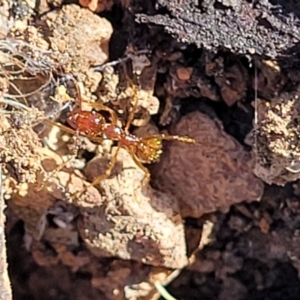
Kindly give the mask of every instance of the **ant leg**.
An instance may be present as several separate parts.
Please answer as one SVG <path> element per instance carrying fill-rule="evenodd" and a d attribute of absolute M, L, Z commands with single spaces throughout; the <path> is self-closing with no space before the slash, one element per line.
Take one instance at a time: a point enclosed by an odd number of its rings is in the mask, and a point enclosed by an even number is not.
<path fill-rule="evenodd" d="M 75 130 L 59 123 L 57 122 L 51 121 L 53 120 L 45 119 L 47 120 L 42 120 L 45 122 L 53 126 L 59 127 L 61 129 L 66 132 L 71 134 L 75 134 L 75 135 L 77 134 Z"/>
<path fill-rule="evenodd" d="M 110 108 L 106 106 L 101 103 L 91 103 L 87 104 L 89 105 L 93 108 L 100 110 L 106 111 L 110 114 L 112 123 L 113 125 L 117 125 L 118 118 L 116 112 Z"/>
<path fill-rule="evenodd" d="M 130 155 L 131 153 L 132 158 L 137 166 L 145 173 L 145 176 L 142 181 L 142 187 L 145 187 L 150 180 L 151 176 L 150 172 L 149 171 L 141 162 L 136 156 L 134 152 L 133 151 L 129 151 Z"/>
<path fill-rule="evenodd" d="M 116 114 L 113 110 L 106 106 L 101 103 L 89 103 L 87 104 L 93 108 L 100 110 L 106 111 L 110 114 L 112 123 L 112 125 L 115 125 L 116 127 L 118 120 L 118 118 Z M 82 100 L 80 88 L 78 84 L 77 83 L 74 78 L 73 78 L 78 96 L 77 99 L 76 99 L 79 104 L 80 109 L 82 110 Z"/>
<path fill-rule="evenodd" d="M 60 128 L 64 131 L 71 134 L 78 136 L 86 137 L 90 140 L 97 143 L 101 144 L 103 142 L 103 138 L 99 137 L 94 137 L 83 134 L 80 134 L 75 130 L 59 123 L 49 120 L 44 120 L 48 123 L 54 126 L 56 126 Z"/>
<path fill-rule="evenodd" d="M 46 182 L 48 182 L 50 178 L 52 178 L 56 173 L 60 171 L 70 162 L 76 157 L 77 157 L 78 153 L 78 149 L 77 146 L 74 152 L 71 156 L 71 157 L 61 164 L 54 169 L 47 177 L 43 178 L 42 184 L 41 185 L 39 189 L 38 189 L 39 191 L 44 188 Z"/>
<path fill-rule="evenodd" d="M 75 149 L 73 152 L 73 153 L 70 158 L 69 158 L 64 162 L 58 166 L 49 174 L 44 178 L 43 179 L 41 184 L 37 191 L 39 191 L 44 188 L 46 182 L 48 182 L 50 178 L 51 178 L 57 173 L 60 171 L 70 162 L 76 157 L 77 157 L 79 148 L 78 148 L 77 144 L 78 140 L 78 133 L 76 133 L 75 136 Z"/>
<path fill-rule="evenodd" d="M 138 103 L 138 91 L 135 84 L 133 82 L 128 76 L 129 75 L 126 75 L 127 79 L 128 80 L 133 91 L 134 95 L 133 98 L 134 96 L 133 102 L 134 102 L 133 106 L 130 111 L 128 117 L 124 131 L 127 132 L 128 132 L 130 126 L 134 118 L 134 115 L 137 109 Z"/>
<path fill-rule="evenodd" d="M 50 123 L 53 125 L 58 127 L 67 132 L 75 135 L 75 149 L 73 153 L 69 159 L 58 166 L 47 176 L 44 179 L 43 177 L 43 181 L 39 189 L 37 190 L 39 190 L 43 189 L 46 182 L 51 178 L 58 172 L 64 168 L 68 163 L 76 157 L 77 157 L 79 148 L 77 146 L 79 135 L 79 133 L 78 132 L 59 123 L 54 122 L 49 120 L 46 121 Z M 102 138 L 96 137 L 89 137 L 89 139 L 94 141 L 95 142 L 100 143 L 104 140 Z"/>
<path fill-rule="evenodd" d="M 111 159 L 109 163 L 108 167 L 105 172 L 105 173 L 99 176 L 95 179 L 82 190 L 78 193 L 76 193 L 72 196 L 76 196 L 76 198 L 80 196 L 90 187 L 94 186 L 98 184 L 102 181 L 106 179 L 110 176 L 113 169 L 115 165 L 117 160 L 117 156 L 120 148 L 121 148 L 119 144 L 115 153 Z"/>
<path fill-rule="evenodd" d="M 138 187 L 144 188 L 150 181 L 151 175 L 149 171 L 140 161 L 136 156 L 134 152 L 133 151 L 129 151 L 129 152 L 131 155 L 133 160 L 136 164 L 145 174 L 145 175 L 142 181 L 140 186 L 135 187 L 134 191 L 134 195 L 133 195 L 136 201 L 136 202 L 140 202 L 140 200 L 136 193 L 136 191 L 140 188 Z"/>
<path fill-rule="evenodd" d="M 180 141 L 186 143 L 194 144 L 197 142 L 194 139 L 187 136 L 170 135 L 160 134 L 156 134 L 158 135 L 153 135 L 149 137 L 142 138 L 142 140 L 150 140 L 154 139 L 161 140 L 176 141 Z"/>
<path fill-rule="evenodd" d="M 71 75 L 69 78 L 73 81 L 74 85 L 76 90 L 77 96 L 75 100 L 79 105 L 79 107 L 82 111 L 82 101 L 81 90 L 75 78 L 73 78 L 75 77 Z"/>

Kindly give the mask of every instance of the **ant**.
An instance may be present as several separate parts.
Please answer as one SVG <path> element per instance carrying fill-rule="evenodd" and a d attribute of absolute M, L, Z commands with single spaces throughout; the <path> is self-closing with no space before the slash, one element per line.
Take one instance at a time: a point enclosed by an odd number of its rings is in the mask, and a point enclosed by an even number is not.
<path fill-rule="evenodd" d="M 127 121 L 124 128 L 118 125 L 119 118 L 114 110 L 100 103 L 87 103 L 93 110 L 87 111 L 82 109 L 82 98 L 79 88 L 74 78 L 74 80 L 77 91 L 76 101 L 79 107 L 72 110 L 67 117 L 67 122 L 70 128 L 58 123 L 53 123 L 64 130 L 77 136 L 84 136 L 95 142 L 100 143 L 105 139 L 108 139 L 117 142 L 117 149 L 109 163 L 106 172 L 98 177 L 81 191 L 78 196 L 85 192 L 91 186 L 95 186 L 105 179 L 110 176 L 117 159 L 118 152 L 120 148 L 124 148 L 129 152 L 137 166 L 144 171 L 145 175 L 141 185 L 144 186 L 150 181 L 150 171 L 142 164 L 148 164 L 156 162 L 162 153 L 162 140 L 176 140 L 181 142 L 194 144 L 195 140 L 185 136 L 159 134 L 146 137 L 139 137 L 129 132 L 129 128 L 133 120 L 138 104 L 138 95 L 136 87 L 130 79 L 129 81 L 132 86 L 134 94 L 133 104 L 132 108 L 129 112 Z M 110 117 L 110 122 L 99 112 L 104 111 L 108 113 Z M 68 161 L 59 167 L 60 170 Z M 51 174 L 48 178 L 52 176 Z"/>

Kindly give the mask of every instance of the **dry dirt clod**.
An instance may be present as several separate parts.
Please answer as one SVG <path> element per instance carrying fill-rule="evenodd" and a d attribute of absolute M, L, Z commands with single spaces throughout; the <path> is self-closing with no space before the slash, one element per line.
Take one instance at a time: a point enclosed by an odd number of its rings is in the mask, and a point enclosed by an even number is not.
<path fill-rule="evenodd" d="M 277 61 L 273 60 L 261 60 L 255 57 L 254 62 L 256 69 L 256 74 L 252 81 L 253 88 L 259 93 L 260 97 L 266 99 L 270 100 L 274 98 L 286 83 L 287 80 L 283 74 L 283 73 L 279 66 Z"/>
<path fill-rule="evenodd" d="M 212 84 L 210 78 L 204 74 L 202 70 L 197 69 L 197 67 L 192 68 L 190 67 L 183 67 L 179 62 L 173 62 L 169 68 L 169 73 L 164 84 L 166 94 L 162 95 L 168 102 L 172 99 L 179 98 L 185 98 L 192 97 L 199 98 L 201 97 L 209 99 L 213 101 L 219 101 L 220 97 L 215 85 Z M 167 124 L 170 118 L 169 113 L 172 106 L 167 102 L 162 118 L 162 124 Z"/>
<path fill-rule="evenodd" d="M 176 74 L 179 80 L 185 81 L 189 80 L 192 74 L 193 70 L 191 67 L 187 68 L 180 67 L 176 70 Z"/>
<path fill-rule="evenodd" d="M 222 98 L 228 106 L 232 106 L 235 103 L 244 99 L 246 94 L 247 88 L 247 73 L 244 67 L 240 64 L 236 64 L 225 70 L 219 76 L 215 76 L 216 83 L 219 85 Z"/>
<path fill-rule="evenodd" d="M 289 93 L 284 93 L 279 96 L 274 98 L 269 102 L 257 98 L 258 123 L 254 132 L 256 143 L 254 150 L 256 156 L 254 173 L 268 184 L 284 185 L 288 182 L 294 181 L 300 178 L 300 148 L 299 133 L 300 129 L 299 124 L 299 113 L 300 109 L 299 102 L 299 90 Z"/>
<path fill-rule="evenodd" d="M 10 15 L 10 10 L 12 6 L 12 3 L 8 1 L 2 1 L 1 4 L 0 24 L 0 38 L 2 38 L 7 35 L 7 34 L 12 26 L 13 26 L 14 21 L 12 17 Z"/>
<path fill-rule="evenodd" d="M 89 79 L 91 75 L 90 67 L 103 64 L 108 58 L 108 44 L 113 30 L 109 21 L 94 14 L 86 8 L 82 8 L 74 4 L 63 6 L 61 10 L 51 12 L 46 15 L 42 19 L 46 22 L 52 33 L 52 37 L 49 37 L 52 49 L 57 49 L 61 52 L 67 52 L 69 56 L 68 60 L 64 66 L 66 73 L 76 74 L 79 81 L 85 82 L 85 86 L 88 88 L 95 85 L 95 78 L 92 78 L 91 83 Z"/>
<path fill-rule="evenodd" d="M 158 269 L 163 269 L 148 266 L 134 261 L 125 261 L 116 259 L 112 261 L 103 263 L 98 258 L 94 257 L 89 266 L 89 267 L 93 269 L 91 283 L 93 287 L 102 291 L 106 297 L 105 299 L 111 300 L 140 299 L 144 299 L 143 296 L 147 296 L 154 288 L 153 285 L 149 284 L 149 277 Z M 108 271 L 103 272 L 106 268 Z"/>
<path fill-rule="evenodd" d="M 227 211 L 232 204 L 238 203 L 244 201 L 250 202 L 259 200 L 263 191 L 263 183 L 253 175 L 251 167 L 252 161 L 250 154 L 246 152 L 238 142 L 224 132 L 216 123 L 203 113 L 195 112 L 184 117 L 175 127 L 171 134 L 186 135 L 196 139 L 196 145 L 186 145 L 176 142 L 170 143 L 164 152 L 159 163 L 155 166 L 153 171 L 154 175 L 153 177 L 155 185 L 162 191 L 172 194 L 179 200 L 182 217 L 199 217 L 206 213 L 214 212 L 218 210 Z"/>
<path fill-rule="evenodd" d="M 116 176 L 115 170 L 112 177 L 101 182 L 103 205 L 92 205 L 84 201 L 78 202 L 83 218 L 79 225 L 81 237 L 90 249 L 96 256 L 101 257 L 106 256 L 111 257 L 115 256 L 126 260 L 130 259 L 139 261 L 154 266 L 163 266 L 171 268 L 181 268 L 187 264 L 186 250 L 182 220 L 179 214 L 179 208 L 176 199 L 172 196 L 156 191 L 149 187 L 141 189 L 141 182 L 144 177 L 144 172 L 137 167 L 130 156 L 127 151 L 121 148 L 118 155 L 118 161 L 122 163 L 121 170 Z M 103 170 L 101 170 L 101 158 L 89 163 L 85 171 L 88 177 L 95 177 L 98 169 L 98 174 L 103 174 Z"/>
<path fill-rule="evenodd" d="M 8 202 L 8 206 L 13 212 L 20 219 L 24 222 L 26 233 L 30 235 L 30 237 L 36 240 L 40 240 L 43 235 L 47 225 L 47 210 L 52 206 L 54 201 L 53 197 L 49 196 L 46 189 L 40 191 L 36 191 L 36 185 L 24 183 L 24 184 L 12 189 L 7 191 L 6 195 L 11 197 Z"/>
<path fill-rule="evenodd" d="M 99 13 L 106 10 L 110 10 L 114 3 L 114 1 L 112 0 L 79 0 L 80 5 L 81 5 L 86 8 L 87 8 L 93 12 L 98 13 Z"/>
<path fill-rule="evenodd" d="M 40 142 L 36 134 L 31 128 L 30 119 L 33 117 L 38 117 L 38 113 L 31 116 L 31 112 L 19 112 L 15 111 L 9 116 L 0 115 L 0 159 L 5 169 L 17 184 L 22 183 L 31 183 L 36 182 L 38 173 L 43 172 L 43 167 L 42 169 L 40 151 L 41 147 Z"/>

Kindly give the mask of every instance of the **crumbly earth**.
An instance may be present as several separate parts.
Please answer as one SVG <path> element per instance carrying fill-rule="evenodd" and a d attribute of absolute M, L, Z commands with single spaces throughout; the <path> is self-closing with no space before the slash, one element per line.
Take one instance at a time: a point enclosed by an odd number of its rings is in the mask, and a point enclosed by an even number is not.
<path fill-rule="evenodd" d="M 255 174 L 269 184 L 273 184 L 284 185 L 288 182 L 294 181 L 300 178 L 300 171 L 299 167 L 300 163 L 299 132 L 299 91 L 297 90 L 290 93 L 283 93 L 279 96 L 274 98 L 269 102 L 259 99 L 257 100 L 258 112 L 258 118 L 256 134 L 256 144 L 255 149 L 257 153 L 256 157 Z"/>
<path fill-rule="evenodd" d="M 57 49 L 59 52 L 68 54 L 68 58 L 64 66 L 66 72 L 76 75 L 80 81 L 84 81 L 88 90 L 94 83 L 96 79 L 96 86 L 100 81 L 101 77 L 90 68 L 102 64 L 108 60 L 108 43 L 112 33 L 112 27 L 108 20 L 97 16 L 87 9 L 79 7 L 78 5 L 72 4 L 71 5 L 63 6 L 60 10 L 47 13 L 42 19 L 52 34 L 49 38 L 51 47 L 53 49 Z M 89 23 L 89 27 L 85 25 Z"/>
<path fill-rule="evenodd" d="M 295 20 L 293 14 L 286 14 L 285 19 L 282 14 L 283 10 L 276 15 L 271 12 L 278 7 L 269 1 L 259 0 L 254 5 L 245 1 L 216 1 L 204 0 L 201 4 L 197 5 L 193 0 L 184 1 L 184 4 L 179 0 L 165 1 L 167 0 L 157 0 L 158 5 L 167 9 L 170 14 L 161 15 L 157 14 L 151 16 L 143 14 L 137 14 L 137 21 L 144 23 L 151 23 L 163 25 L 167 31 L 175 36 L 180 41 L 186 43 L 194 43 L 199 47 L 212 51 L 216 51 L 220 47 L 236 53 L 245 54 L 254 54 L 265 55 L 271 57 L 275 57 L 279 55 L 288 48 L 298 43 L 300 38 L 297 27 L 299 26 Z M 288 3 L 286 8 L 292 4 Z"/>
<path fill-rule="evenodd" d="M 149 187 L 141 188 L 141 183 L 145 175 L 143 171 L 137 168 L 134 162 L 126 150 L 120 149 L 117 163 L 121 165 L 122 170 L 111 179 L 105 179 L 101 185 L 103 200 L 101 204 L 94 205 L 78 202 L 81 208 L 82 220 L 80 224 L 80 230 L 81 236 L 92 252 L 98 257 L 115 256 L 124 259 L 133 259 L 155 266 L 163 266 L 176 269 L 184 267 L 187 263 L 186 250 L 184 235 L 184 230 L 177 199 L 171 195 L 162 193 Z M 102 174 L 103 158 L 91 160 L 86 168 L 85 173 L 90 180 L 96 177 L 97 169 Z"/>

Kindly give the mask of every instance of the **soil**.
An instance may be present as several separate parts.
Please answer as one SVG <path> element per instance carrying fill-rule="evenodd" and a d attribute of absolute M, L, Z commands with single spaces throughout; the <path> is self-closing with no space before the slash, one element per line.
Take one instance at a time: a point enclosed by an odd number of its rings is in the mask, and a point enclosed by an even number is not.
<path fill-rule="evenodd" d="M 300 199 L 299 78 L 300 5 L 295 1 L 242 0 L 194 1 L 133 0 L 81 1 L 13 1 L 2 2 L 0 57 L 0 156 L 3 173 L 2 187 L 5 204 L 7 261 L 14 300 L 165 299 L 259 300 L 300 299 Z M 131 139 L 139 137 L 139 144 L 134 148 L 124 146 L 119 149 L 116 141 L 104 138 L 87 120 L 79 130 L 70 118 L 79 106 L 92 121 L 92 108 L 99 113 L 97 123 L 104 122 L 129 129 Z M 115 164 L 108 176 L 102 177 L 115 159 Z M 150 183 L 144 181 L 149 169 Z M 98 178 L 97 184 L 83 188 Z"/>

